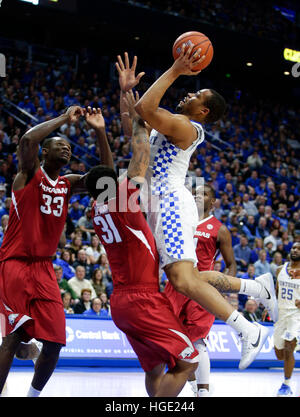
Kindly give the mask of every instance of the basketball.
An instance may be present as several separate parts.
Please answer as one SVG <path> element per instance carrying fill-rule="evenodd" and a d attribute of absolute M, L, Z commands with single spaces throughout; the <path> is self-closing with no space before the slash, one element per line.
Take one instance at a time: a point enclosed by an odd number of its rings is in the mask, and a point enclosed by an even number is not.
<path fill-rule="evenodd" d="M 205 34 L 195 31 L 192 31 L 181 34 L 174 43 L 172 51 L 174 60 L 177 59 L 181 52 L 181 48 L 183 43 L 187 44 L 189 46 L 192 42 L 194 45 L 194 49 L 193 47 L 192 53 L 196 52 L 197 48 L 201 48 L 201 56 L 206 54 L 206 58 L 197 66 L 192 70 L 196 72 L 204 69 L 211 63 L 214 53 L 213 46 L 209 38 Z"/>

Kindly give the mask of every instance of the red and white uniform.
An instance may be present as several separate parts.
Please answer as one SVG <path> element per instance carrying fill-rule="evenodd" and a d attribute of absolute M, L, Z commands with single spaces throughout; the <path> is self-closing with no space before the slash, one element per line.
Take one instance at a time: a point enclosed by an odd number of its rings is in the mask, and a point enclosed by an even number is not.
<path fill-rule="evenodd" d="M 0 301 L 0 312 L 6 317 L 5 324 L 4 335 L 11 333 L 23 324 L 29 340 L 33 338 L 46 340 L 65 344 L 65 318 L 60 293 L 52 264 L 52 257 L 55 253 L 66 220 L 70 195 L 70 183 L 66 177 L 59 177 L 54 182 L 41 167 L 30 181 L 23 189 L 12 192 L 12 202 L 9 215 L 9 222 L 0 251 Z"/>
<path fill-rule="evenodd" d="M 154 238 L 139 206 L 138 202 L 139 190 L 137 185 L 132 181 L 125 179 L 120 183 L 116 198 L 111 200 L 106 204 L 93 203 L 92 216 L 95 230 L 105 248 L 111 268 L 114 288 L 110 301 L 112 317 L 115 323 L 127 336 L 144 370 L 149 371 L 161 363 L 167 363 L 170 368 L 174 367 L 178 359 L 182 359 L 196 363 L 198 359 L 198 353 L 185 333 L 183 326 L 175 316 L 168 300 L 165 295 L 159 292 L 159 258 Z"/>
<path fill-rule="evenodd" d="M 194 301 L 177 292 L 169 282 L 166 285 L 164 292 L 170 300 L 176 314 L 184 325 L 192 341 L 194 342 L 201 338 L 202 339 L 207 337 L 215 318 L 212 314 L 208 312 L 197 303 Z M 218 252 L 218 233 L 222 223 L 212 215 L 202 220 L 198 224 L 194 237 L 196 247 L 197 261 L 198 259 L 197 267 L 199 271 L 208 271 L 214 269 L 215 260 Z"/>

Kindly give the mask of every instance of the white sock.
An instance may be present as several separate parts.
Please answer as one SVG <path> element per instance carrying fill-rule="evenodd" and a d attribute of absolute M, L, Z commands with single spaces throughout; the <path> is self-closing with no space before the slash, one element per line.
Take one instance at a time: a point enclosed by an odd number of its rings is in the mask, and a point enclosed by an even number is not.
<path fill-rule="evenodd" d="M 191 380 L 193 381 L 188 381 L 194 394 L 196 395 L 197 393 L 197 381 L 195 380 Z"/>
<path fill-rule="evenodd" d="M 290 386 L 291 378 L 286 379 L 284 380 L 284 384 Z"/>
<path fill-rule="evenodd" d="M 243 336 L 248 333 L 252 331 L 255 327 L 254 325 L 243 316 L 236 310 L 231 313 L 231 314 L 227 320 L 226 323 L 227 324 L 231 327 L 241 336 Z"/>
<path fill-rule="evenodd" d="M 251 296 L 255 298 L 261 298 L 262 295 L 265 291 L 264 287 L 258 282 L 254 280 L 250 279 L 241 279 L 241 285 L 240 289 L 239 294 L 242 294 Z"/>
<path fill-rule="evenodd" d="M 41 392 L 42 391 L 39 391 L 35 389 L 31 386 L 30 387 L 30 388 L 27 394 L 27 397 L 39 397 L 39 396 Z"/>

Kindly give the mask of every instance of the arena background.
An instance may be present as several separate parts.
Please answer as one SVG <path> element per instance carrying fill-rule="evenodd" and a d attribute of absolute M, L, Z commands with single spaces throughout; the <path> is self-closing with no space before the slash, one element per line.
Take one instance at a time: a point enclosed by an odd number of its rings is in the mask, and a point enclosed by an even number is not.
<path fill-rule="evenodd" d="M 284 58 L 284 48 L 300 51 L 300 7 L 296 1 L 285 1 L 245 2 L 245 8 L 249 7 L 249 14 L 243 22 L 232 27 L 230 13 L 238 2 L 222 1 L 216 3 L 227 7 L 227 13 L 218 15 L 211 13 L 209 17 L 198 18 L 197 10 L 212 11 L 215 4 L 209 1 L 129 1 L 59 0 L 55 2 L 40 0 L 38 5 L 18 0 L 3 0 L 0 12 L 0 52 L 6 56 L 8 78 L 1 78 L 0 97 L 0 111 L 4 126 L 8 116 L 12 116 L 22 132 L 35 121 L 18 108 L 18 99 L 8 101 L 6 80 L 13 84 L 17 76 L 12 71 L 16 57 L 22 61 L 35 62 L 45 68 L 50 65 L 69 65 L 78 73 L 85 73 L 88 77 L 97 73 L 100 87 L 109 83 L 113 92 L 118 86 L 117 74 L 114 67 L 117 55 L 127 51 L 138 56 L 138 70 L 147 72 L 138 90 L 144 91 L 172 62 L 171 50 L 174 40 L 182 33 L 189 30 L 195 30 L 205 33 L 212 41 L 215 54 L 211 65 L 198 77 L 182 77 L 174 84 L 178 91 L 193 91 L 200 88 L 212 87 L 224 95 L 232 105 L 241 103 L 246 106 L 263 106 L 276 104 L 292 111 L 291 120 L 281 120 L 289 133 L 293 132 L 294 160 L 299 160 L 299 119 L 295 115 L 299 114 L 300 92 L 300 77 L 293 76 L 292 69 L 295 63 Z M 130 347 L 110 319 L 91 319 L 80 316 L 67 316 L 67 334 L 69 344 L 62 353 L 59 365 L 83 365 L 138 366 Z M 234 338 L 225 325 L 216 322 L 213 329 L 214 337 L 211 347 L 212 366 L 237 366 L 239 354 Z M 294 212 L 299 212 L 299 165 L 295 164 L 295 173 L 287 178 L 288 190 L 295 195 Z M 274 366 L 275 356 L 266 344 L 265 351 L 252 366 Z M 211 143 L 219 147 L 227 155 L 235 150 L 225 141 L 212 139 Z M 277 185 L 284 181 L 276 169 L 263 174 L 272 176 Z M 271 30 L 267 24 L 275 13 L 276 18 Z M 296 218 L 295 236 L 299 236 L 299 223 Z M 14 360 L 14 366 L 32 365 Z M 7 184 L 6 195 L 10 195 L 10 181 L 3 181 Z M 296 367 L 300 365 L 299 354 L 296 354 Z M 192 10 L 191 15 L 185 11 L 188 7 Z M 281 7 L 282 14 L 273 6 Z M 9 150 L 1 159 L 6 160 Z M 252 137 L 250 141 L 260 141 Z M 116 161 L 118 167 L 124 166 Z"/>

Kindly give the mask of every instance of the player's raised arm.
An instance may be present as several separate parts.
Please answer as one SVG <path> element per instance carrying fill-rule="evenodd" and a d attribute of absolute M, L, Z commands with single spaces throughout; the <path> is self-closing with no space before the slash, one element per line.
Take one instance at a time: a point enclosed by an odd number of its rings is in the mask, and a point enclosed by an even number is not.
<path fill-rule="evenodd" d="M 28 130 L 21 138 L 18 149 L 18 157 L 20 168 L 13 185 L 13 189 L 15 190 L 23 188 L 30 180 L 40 166 L 40 162 L 38 156 L 40 143 L 52 133 L 64 124 L 70 122 L 76 122 L 80 116 L 84 114 L 82 108 L 78 106 L 73 106 L 68 108 L 66 112 L 58 117 L 46 122 L 44 122 Z"/>
<path fill-rule="evenodd" d="M 135 97 L 131 89 L 130 93 L 129 91 L 124 98 L 126 102 L 131 120 L 132 120 L 132 139 L 131 143 L 132 147 L 132 157 L 128 169 L 128 177 L 134 179 L 135 181 L 140 183 L 143 182 L 149 164 L 150 158 L 150 150 L 149 135 L 145 123 L 141 118 L 135 111 L 134 107 L 139 98 L 137 91 Z"/>
<path fill-rule="evenodd" d="M 145 74 L 144 72 L 140 72 L 136 77 L 135 73 L 137 64 L 137 58 L 138 57 L 134 56 L 132 66 L 130 66 L 128 54 L 126 51 L 124 54 L 124 62 L 119 54 L 117 58 L 116 67 L 119 75 L 120 95 L 120 112 L 122 125 L 125 136 L 132 136 L 132 122 L 131 118 L 129 114 L 128 107 L 125 97 L 127 92 L 134 88 L 139 84 L 140 80 Z"/>
<path fill-rule="evenodd" d="M 183 148 L 188 147 L 197 137 L 197 132 L 186 116 L 173 114 L 165 109 L 159 108 L 160 101 L 167 90 L 180 75 L 197 75 L 201 71 L 193 72 L 193 68 L 205 59 L 205 55 L 200 57 L 201 48 L 192 56 L 191 54 L 194 45 L 192 44 L 189 48 L 183 47 L 180 56 L 168 70 L 150 87 L 135 106 L 137 112 L 150 126 L 171 139 L 170 140 L 176 144 L 181 144 Z"/>
<path fill-rule="evenodd" d="M 114 164 L 110 147 L 107 139 L 105 127 L 105 122 L 100 108 L 93 108 L 89 107 L 86 109 L 84 109 L 84 113 L 86 121 L 90 127 L 94 129 L 97 137 L 97 142 L 100 150 L 100 154 L 101 164 L 108 166 L 114 170 Z M 66 176 L 70 182 L 72 186 L 72 194 L 81 193 L 86 191 L 85 179 L 87 175 L 77 175 L 72 174 Z"/>

